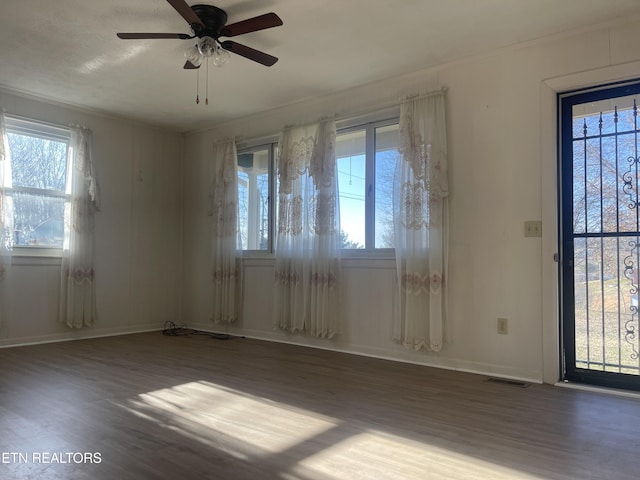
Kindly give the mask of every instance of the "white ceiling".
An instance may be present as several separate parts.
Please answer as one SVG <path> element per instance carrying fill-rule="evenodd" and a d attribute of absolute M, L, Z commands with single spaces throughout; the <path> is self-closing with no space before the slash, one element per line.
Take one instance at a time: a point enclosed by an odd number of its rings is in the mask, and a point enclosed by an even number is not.
<path fill-rule="evenodd" d="M 187 131 L 360 85 L 442 64 L 506 46 L 570 30 L 640 14 L 640 0 L 215 0 L 215 5 L 227 11 L 229 24 L 271 11 L 278 13 L 285 25 L 237 37 L 233 40 L 279 57 L 280 61 L 269 68 L 234 55 L 225 67 L 209 67 L 209 105 L 195 104 L 196 71 L 182 69 L 185 49 L 196 42 L 192 40 L 119 40 L 115 32 L 158 32 L 191 33 L 184 19 L 164 0 L 0 0 L 0 88 L 52 99 L 183 131 Z M 200 98 L 205 98 L 205 68 L 200 71 Z"/>

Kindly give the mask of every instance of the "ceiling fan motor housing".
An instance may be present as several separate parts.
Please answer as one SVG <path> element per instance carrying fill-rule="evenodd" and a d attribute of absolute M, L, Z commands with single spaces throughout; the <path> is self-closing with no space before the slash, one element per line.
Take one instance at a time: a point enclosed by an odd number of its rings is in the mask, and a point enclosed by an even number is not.
<path fill-rule="evenodd" d="M 194 12 L 202 21 L 205 25 L 205 28 L 197 24 L 192 24 L 191 27 L 195 36 L 199 38 L 206 36 L 208 36 L 216 39 L 220 37 L 222 28 L 227 23 L 227 15 L 225 11 L 217 7 L 209 5 L 198 4 L 190 7 Z"/>

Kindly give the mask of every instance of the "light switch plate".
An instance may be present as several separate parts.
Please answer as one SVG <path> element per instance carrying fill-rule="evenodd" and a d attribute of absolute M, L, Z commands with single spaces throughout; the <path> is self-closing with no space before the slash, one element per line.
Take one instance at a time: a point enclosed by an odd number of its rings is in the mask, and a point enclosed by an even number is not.
<path fill-rule="evenodd" d="M 524 221 L 524 237 L 542 237 L 542 221 Z"/>

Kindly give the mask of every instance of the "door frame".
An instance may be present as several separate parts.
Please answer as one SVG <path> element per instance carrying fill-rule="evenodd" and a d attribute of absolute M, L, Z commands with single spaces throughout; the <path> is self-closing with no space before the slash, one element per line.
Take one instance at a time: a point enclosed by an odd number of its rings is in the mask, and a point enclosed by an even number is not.
<path fill-rule="evenodd" d="M 558 125 L 558 209 L 559 294 L 560 306 L 560 366 L 561 380 L 613 388 L 640 390 L 640 376 L 628 374 L 587 369 L 575 366 L 575 308 L 574 285 L 573 252 L 574 239 L 572 226 L 563 224 L 563 218 L 573 219 L 573 161 L 562 162 L 564 158 L 573 160 L 573 137 L 572 128 L 573 118 L 572 105 L 632 95 L 640 95 L 640 79 L 636 78 L 618 82 L 611 82 L 591 87 L 557 93 Z M 569 126 L 569 135 L 562 131 L 563 127 L 567 122 Z"/>
<path fill-rule="evenodd" d="M 554 257 L 559 251 L 559 179 L 559 131 L 557 95 L 561 92 L 586 88 L 593 86 L 636 78 L 640 69 L 640 61 L 605 67 L 583 72 L 544 79 L 540 81 L 540 122 L 541 208 L 541 219 L 543 224 L 541 253 L 542 275 L 540 280 L 542 285 L 542 328 L 541 379 L 544 383 L 558 385 L 567 385 L 562 379 L 562 348 L 560 306 L 560 268 Z"/>

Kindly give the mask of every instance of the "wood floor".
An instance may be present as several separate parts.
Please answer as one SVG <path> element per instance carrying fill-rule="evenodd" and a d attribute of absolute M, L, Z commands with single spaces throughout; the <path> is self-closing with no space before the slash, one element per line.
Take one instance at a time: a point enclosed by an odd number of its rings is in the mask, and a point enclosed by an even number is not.
<path fill-rule="evenodd" d="M 486 382 L 484 377 L 286 345 L 236 338 L 224 341 L 202 336 L 170 337 L 157 333 L 141 334 L 0 350 L 0 479 L 172 479 L 305 479 L 635 479 L 640 473 L 640 401 L 633 399 L 540 385 L 523 388 Z"/>

